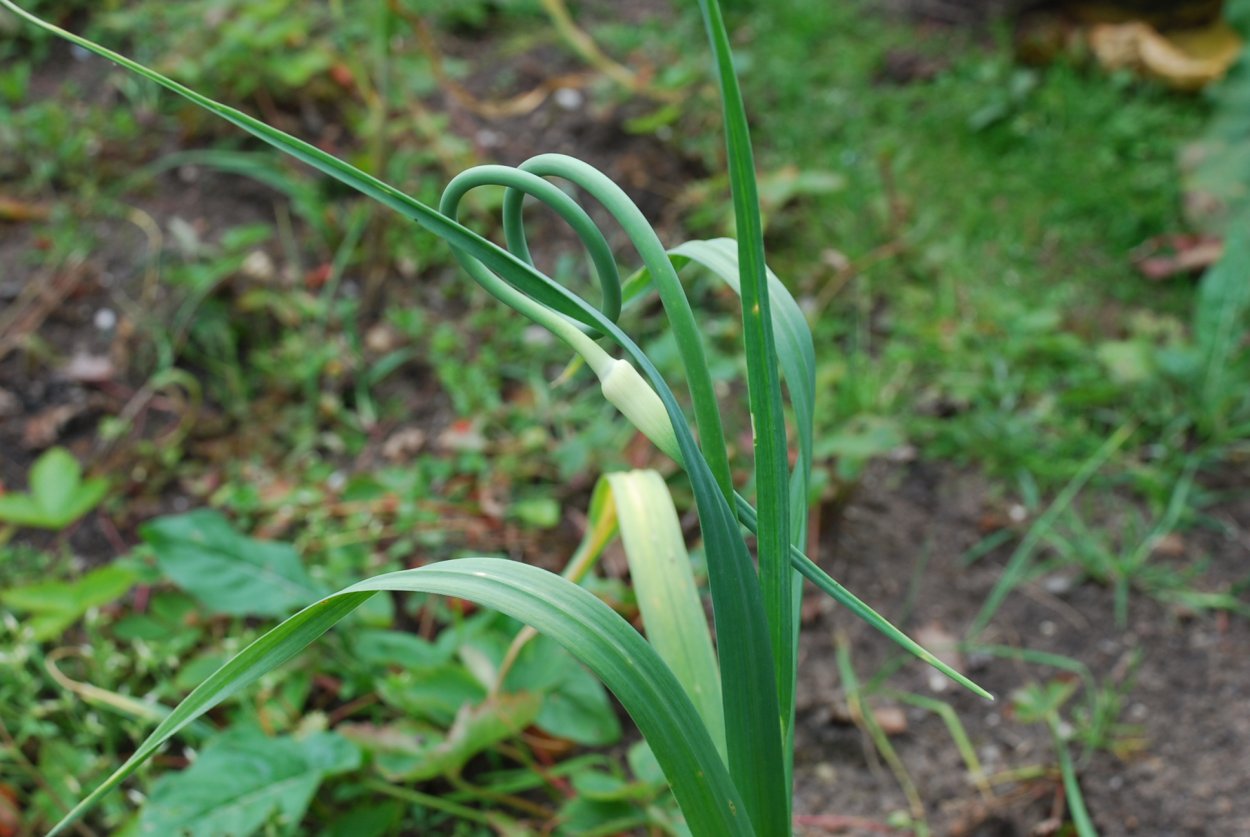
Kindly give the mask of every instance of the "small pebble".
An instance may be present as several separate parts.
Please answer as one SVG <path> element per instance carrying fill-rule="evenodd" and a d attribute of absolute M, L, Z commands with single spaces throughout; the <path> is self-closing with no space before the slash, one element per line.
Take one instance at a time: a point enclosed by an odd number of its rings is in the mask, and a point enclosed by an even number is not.
<path fill-rule="evenodd" d="M 1075 584 L 1075 580 L 1072 576 L 1064 575 L 1053 575 L 1044 579 L 1043 583 L 1043 587 L 1046 592 L 1052 595 L 1063 595 L 1071 591 Z"/>
<path fill-rule="evenodd" d="M 96 329 L 102 331 L 108 331 L 113 329 L 117 323 L 117 315 L 112 309 L 106 308 L 101 308 L 95 312 L 93 320 Z"/>
<path fill-rule="evenodd" d="M 556 90 L 552 96 L 556 104 L 563 109 L 572 111 L 580 108 L 584 100 L 584 96 L 578 89 L 563 87 Z"/>
<path fill-rule="evenodd" d="M 270 256 L 264 250 L 253 250 L 246 256 L 239 272 L 246 278 L 257 282 L 266 283 L 272 281 L 276 273 L 276 268 Z"/>

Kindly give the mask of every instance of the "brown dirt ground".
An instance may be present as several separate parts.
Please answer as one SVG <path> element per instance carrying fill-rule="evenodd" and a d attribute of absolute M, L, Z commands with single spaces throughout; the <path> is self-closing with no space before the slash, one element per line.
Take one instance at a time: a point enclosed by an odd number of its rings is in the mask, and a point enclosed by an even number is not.
<path fill-rule="evenodd" d="M 1057 653 L 1084 663 L 1099 679 L 1131 680 L 1120 721 L 1132 725 L 1143 746 L 1121 758 L 1102 750 L 1081 766 L 1080 780 L 1092 818 L 1103 835 L 1250 835 L 1250 759 L 1250 720 L 1244 705 L 1250 690 L 1250 626 L 1241 618 L 1189 612 L 1136 595 L 1131 598 L 1128 629 L 1115 625 L 1111 591 L 1083 582 L 1059 594 L 1048 592 L 1044 579 L 1015 591 L 981 638 L 982 642 Z M 909 633 L 932 625 L 956 637 L 962 637 L 996 580 L 1010 548 L 1004 548 L 966 569 L 960 557 L 983 537 L 982 522 L 993 509 L 992 492 L 980 476 L 937 464 L 873 466 L 840 520 L 823 539 L 826 568 L 882 613 L 898 617 Z M 873 823 L 846 833 L 874 834 L 890 812 L 908 808 L 896 780 L 855 725 L 848 723 L 833 654 L 838 633 L 848 636 L 858 677 L 865 682 L 891 654 L 890 643 L 829 602 L 802 638 L 796 813 L 860 817 Z M 1062 801 L 1057 775 L 994 787 L 994 799 L 980 797 L 941 720 L 923 711 L 905 708 L 906 730 L 891 740 L 924 800 L 936 835 L 1024 835 L 1053 833 L 1048 820 Z M 970 653 L 968 673 L 1000 698 L 992 705 L 950 687 L 941 694 L 956 710 L 988 774 L 1056 763 L 1047 733 L 1012 720 L 1009 695 L 1028 682 L 1055 678 L 1056 670 Z M 1243 478 L 1239 498 L 1209 510 L 1219 528 L 1186 534 L 1184 562 L 1210 558 L 1205 584 L 1212 589 L 1246 578 L 1250 507 Z M 886 684 L 898 690 L 932 695 L 928 669 L 910 662 Z M 900 706 L 885 700 L 872 700 L 874 706 Z M 1131 661 L 1140 652 L 1140 664 L 1133 673 Z"/>

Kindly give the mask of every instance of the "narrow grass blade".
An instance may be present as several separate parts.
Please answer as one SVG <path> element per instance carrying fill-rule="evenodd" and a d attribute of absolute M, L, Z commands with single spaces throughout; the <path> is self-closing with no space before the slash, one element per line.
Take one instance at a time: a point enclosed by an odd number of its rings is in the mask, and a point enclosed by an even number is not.
<path fill-rule="evenodd" d="M 862 690 L 850 658 L 850 642 L 844 633 L 839 632 L 836 638 L 835 659 L 852 719 L 869 738 L 877 751 L 887 763 L 907 801 L 912 821 L 910 825 L 916 837 L 929 837 L 931 832 L 923 799 L 909 771 L 870 709 L 865 704 Z"/>
<path fill-rule="evenodd" d="M 50 834 L 59 834 L 118 785 L 177 732 L 215 706 L 290 659 L 379 591 L 409 591 L 460 597 L 497 610 L 530 625 L 561 643 L 613 691 L 646 737 L 666 774 L 693 834 L 754 835 L 745 808 L 699 715 L 668 667 L 629 624 L 592 594 L 552 573 L 520 563 L 494 558 L 465 558 L 383 575 L 358 583 L 303 610 L 260 637 L 188 695 L 138 748 L 133 756 L 64 818 Z"/>
<path fill-rule="evenodd" d="M 757 541 L 760 578 L 775 663 L 778 700 L 784 714 L 780 719 L 788 741 L 793 718 L 798 623 L 794 582 L 788 556 L 790 545 L 790 498 L 788 482 L 788 449 L 765 263 L 762 227 L 749 128 L 728 37 L 718 0 L 698 0 L 714 56 L 715 74 L 722 96 L 729 173 L 737 236 L 748 390 L 754 434 L 755 472 L 759 518 Z M 768 811 L 767 818 L 789 821 L 790 793 L 788 786 L 781 799 L 761 794 L 757 803 Z"/>
<path fill-rule="evenodd" d="M 1047 719 L 1056 750 L 1069 812 L 1078 837 L 1098 837 L 1098 833 L 1090 817 L 1086 807 L 1074 764 L 1062 732 L 1060 718 L 1052 713 Z"/>
<path fill-rule="evenodd" d="M 710 635 L 675 508 L 666 484 L 656 471 L 640 470 L 606 475 L 616 506 L 620 532 L 630 567 L 631 582 L 635 590 L 648 640 L 685 688 L 722 754 L 726 753 L 720 676 Z"/>
<path fill-rule="evenodd" d="M 920 708 L 938 715 L 944 723 L 968 770 L 970 779 L 986 802 L 992 801 L 993 793 L 980 760 L 963 724 L 950 704 L 938 699 L 918 694 L 891 690 L 885 693 L 901 702 Z"/>
<path fill-rule="evenodd" d="M 1126 424 L 1113 433 L 1082 466 L 1042 515 L 1036 520 L 1009 559 L 998 580 L 969 629 L 968 636 L 972 641 L 983 631 L 1009 593 L 1022 581 L 1034 552 L 1050 529 L 1092 477 L 1133 433 L 1134 425 Z"/>

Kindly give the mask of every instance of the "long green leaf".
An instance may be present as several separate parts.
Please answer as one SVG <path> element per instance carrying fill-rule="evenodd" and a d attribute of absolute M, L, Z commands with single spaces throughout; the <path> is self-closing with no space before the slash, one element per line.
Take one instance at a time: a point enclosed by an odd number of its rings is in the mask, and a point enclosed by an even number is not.
<path fill-rule="evenodd" d="M 610 486 L 635 592 L 648 639 L 686 689 L 721 752 L 726 753 L 720 677 L 710 635 L 675 508 L 668 488 L 659 474 L 649 469 L 606 474 L 605 478 Z"/>
<path fill-rule="evenodd" d="M 815 586 L 900 647 L 923 662 L 939 671 L 956 683 L 982 697 L 992 701 L 995 697 L 986 690 L 942 661 L 887 620 L 829 575 L 796 547 L 791 547 L 789 558 L 794 569 Z M 757 526 L 755 509 L 743 497 L 737 496 L 737 507 L 742 525 L 753 532 Z"/>
<path fill-rule="evenodd" d="M 771 270 L 766 268 L 773 328 L 776 339 L 779 364 L 794 416 L 799 455 L 790 478 L 791 542 L 801 548 L 805 542 L 808 485 L 810 481 L 812 461 L 815 388 L 815 351 L 810 329 L 800 307 L 783 283 Z M 691 240 L 668 250 L 678 268 L 691 260 L 713 273 L 736 293 L 742 294 L 736 241 L 720 238 L 707 240 Z"/>
<path fill-rule="evenodd" d="M 717 0 L 698 0 L 715 60 L 716 76 L 722 96 L 730 182 L 737 230 L 743 323 L 749 397 L 754 433 L 755 469 L 759 523 L 757 545 L 762 588 L 776 668 L 775 673 L 782 724 L 789 745 L 793 721 L 798 620 L 794 579 L 789 561 L 790 537 L 790 497 L 787 483 L 788 449 L 766 274 L 762 226 L 749 128 L 726 29 Z M 769 828 L 789 827 L 791 753 L 786 752 L 786 787 L 780 799 L 763 787 L 756 801 L 747 803 L 760 806 Z"/>
<path fill-rule="evenodd" d="M 66 816 L 50 833 L 58 835 L 128 776 L 187 724 L 291 658 L 379 591 L 405 591 L 457 596 L 499 611 L 528 624 L 562 644 L 613 691 L 651 745 L 694 834 L 751 836 L 754 832 L 741 799 L 700 717 L 671 671 L 633 628 L 601 601 L 578 586 L 547 571 L 497 558 L 465 558 L 379 576 L 352 586 L 310 606 L 257 639 L 187 696 L 138 748 L 132 757 Z"/>

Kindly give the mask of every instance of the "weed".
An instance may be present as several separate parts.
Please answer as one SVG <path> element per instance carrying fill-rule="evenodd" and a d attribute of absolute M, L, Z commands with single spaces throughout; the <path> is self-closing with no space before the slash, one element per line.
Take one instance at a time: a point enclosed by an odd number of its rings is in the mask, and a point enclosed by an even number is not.
<path fill-rule="evenodd" d="M 96 477 L 83 480 L 81 466 L 71 453 L 62 448 L 51 448 L 36 461 L 30 471 L 28 493 L 12 492 L 0 495 L 0 524 L 55 530 L 63 529 L 95 508 L 104 499 L 110 485 L 106 478 Z M 0 529 L 0 545 L 8 539 Z"/>
<path fill-rule="evenodd" d="M 1053 681 L 1044 685 L 1031 685 L 1013 694 L 1013 708 L 1019 720 L 1025 723 L 1044 723 L 1050 731 L 1056 751 L 1070 815 L 1079 837 L 1096 837 L 1097 833 L 1087 812 L 1074 765 L 1067 744 L 1067 737 L 1060 716 L 1061 707 L 1075 692 L 1077 684 L 1071 681 Z"/>

